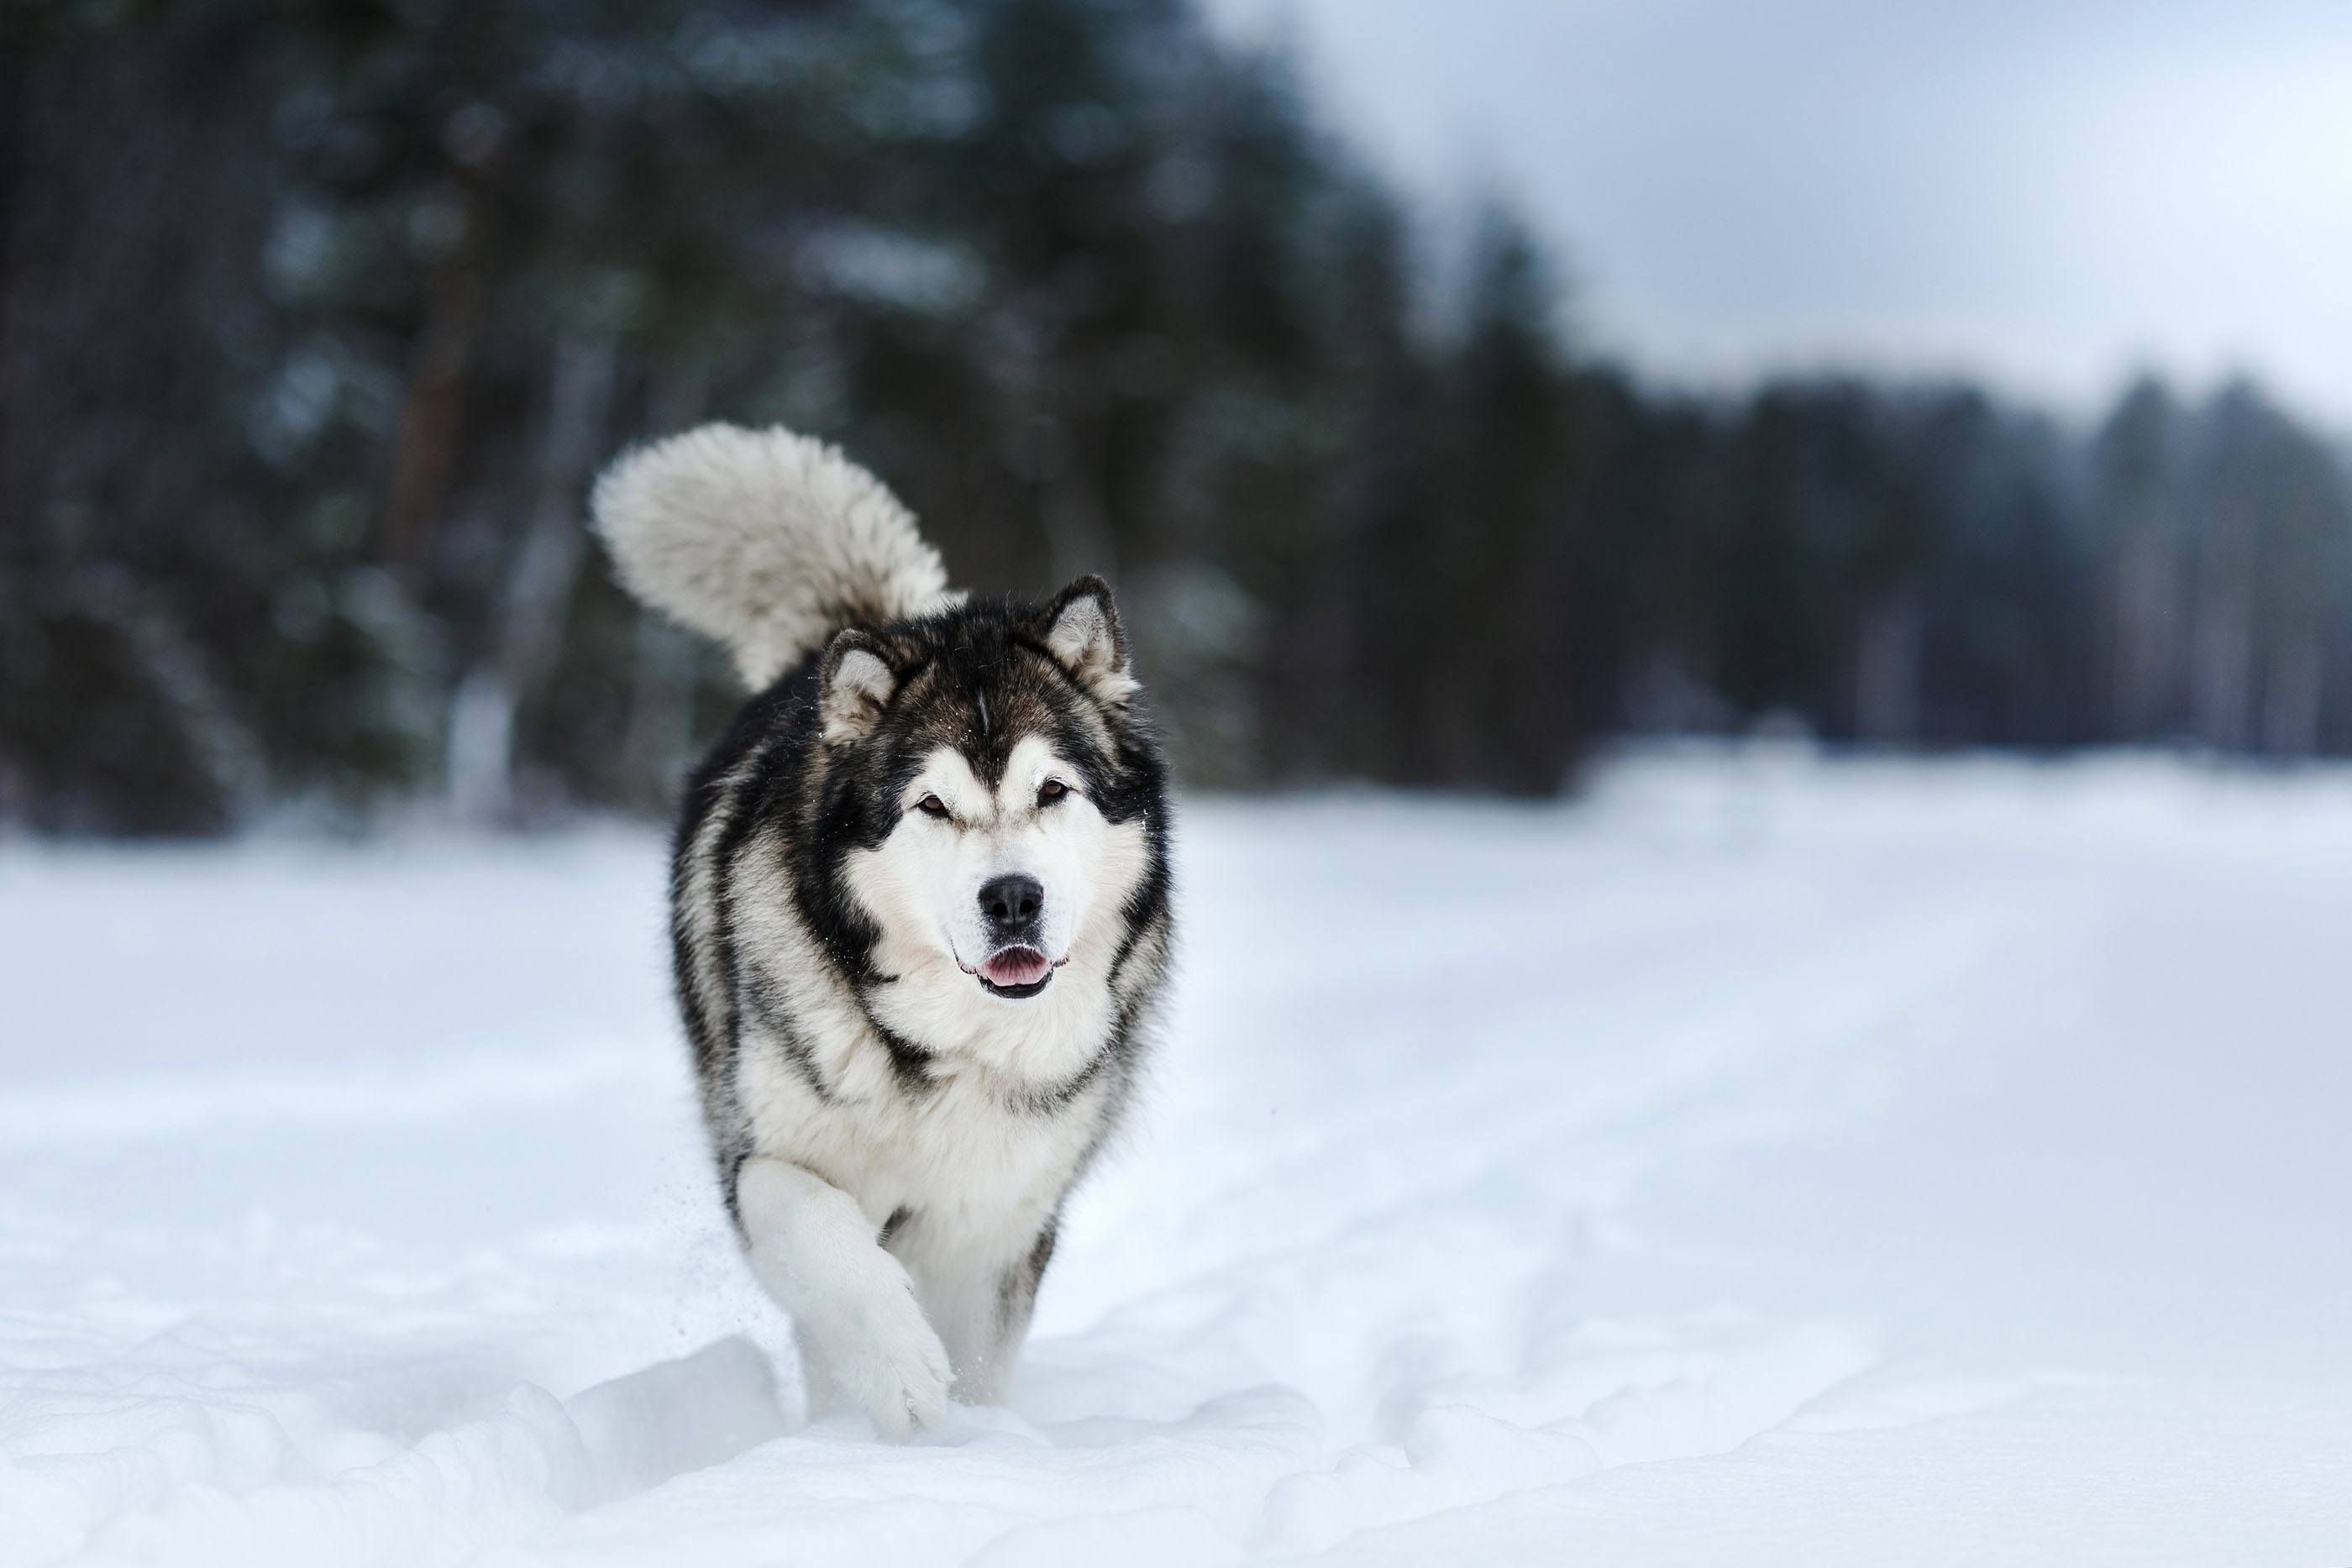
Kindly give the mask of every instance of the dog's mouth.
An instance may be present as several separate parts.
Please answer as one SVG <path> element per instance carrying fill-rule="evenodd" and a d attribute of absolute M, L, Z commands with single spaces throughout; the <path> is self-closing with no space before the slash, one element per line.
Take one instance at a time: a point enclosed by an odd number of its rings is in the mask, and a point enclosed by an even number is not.
<path fill-rule="evenodd" d="M 1059 964 L 1047 958 L 1042 951 L 1024 944 L 1003 947 L 976 967 L 959 962 L 959 967 L 973 976 L 989 994 L 1010 999 L 1024 999 L 1044 991 Z"/>

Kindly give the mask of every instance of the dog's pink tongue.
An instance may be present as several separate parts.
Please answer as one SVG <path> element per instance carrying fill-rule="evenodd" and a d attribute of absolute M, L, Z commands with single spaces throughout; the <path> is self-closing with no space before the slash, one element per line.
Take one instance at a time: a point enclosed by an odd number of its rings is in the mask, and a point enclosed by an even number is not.
<path fill-rule="evenodd" d="M 984 976 L 992 984 L 1002 987 L 1016 987 L 1033 984 L 1044 977 L 1051 967 L 1043 954 L 1027 947 L 1010 947 L 991 957 L 982 967 Z"/>

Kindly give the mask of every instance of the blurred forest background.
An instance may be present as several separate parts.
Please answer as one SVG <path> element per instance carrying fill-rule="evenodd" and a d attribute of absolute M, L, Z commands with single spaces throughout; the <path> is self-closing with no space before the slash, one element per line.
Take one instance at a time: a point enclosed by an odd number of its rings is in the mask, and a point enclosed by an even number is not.
<path fill-rule="evenodd" d="M 1185 0 L 606 0 L 10 3 L 0 56 L 0 821 L 55 832 L 204 833 L 282 814 L 357 824 L 422 800 L 468 821 L 539 821 L 581 808 L 653 809 L 735 699 L 719 663 L 622 598 L 582 530 L 586 485 L 620 446 L 707 418 L 782 423 L 839 441 L 904 495 L 965 585 L 1039 594 L 1086 570 L 1112 576 L 1185 778 L 1215 788 L 1352 779 L 1539 795 L 1563 789 L 1597 737 L 1735 730 L 1781 715 L 1830 739 L 1937 747 L 2173 743 L 2290 758 L 2352 750 L 2352 495 L 2344 453 L 2246 383 L 2190 401 L 2148 381 L 2082 429 L 1960 386 L 1809 378 L 1714 398 L 1663 394 L 1580 344 L 1560 266 L 1498 202 L 1457 235 L 1437 235 L 1319 122 L 1286 59 L 1222 43 Z"/>

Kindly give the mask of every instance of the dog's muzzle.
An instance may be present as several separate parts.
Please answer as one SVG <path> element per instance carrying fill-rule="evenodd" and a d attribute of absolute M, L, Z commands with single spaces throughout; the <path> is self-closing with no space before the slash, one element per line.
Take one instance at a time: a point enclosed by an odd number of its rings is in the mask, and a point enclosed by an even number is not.
<path fill-rule="evenodd" d="M 1034 877 L 1018 873 L 996 876 L 979 889 L 978 899 L 983 924 L 994 949 L 979 967 L 963 966 L 992 994 L 1014 1000 L 1034 996 L 1044 989 L 1057 965 L 1047 957 L 1038 944 L 1045 903 L 1045 888 Z"/>

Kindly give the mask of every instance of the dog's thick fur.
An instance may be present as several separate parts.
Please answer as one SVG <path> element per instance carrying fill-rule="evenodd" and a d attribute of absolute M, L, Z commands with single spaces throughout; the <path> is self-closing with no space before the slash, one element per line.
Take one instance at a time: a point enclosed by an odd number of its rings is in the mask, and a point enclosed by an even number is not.
<path fill-rule="evenodd" d="M 595 521 L 625 583 L 645 601 L 725 643 L 754 695 L 691 779 L 676 838 L 672 893 L 675 977 L 725 1196 L 757 1278 L 793 1317 L 814 1407 L 860 1409 L 889 1436 L 939 1422 L 948 1396 L 982 1403 L 998 1395 L 1024 1333 L 1064 1201 L 1127 1106 L 1171 951 L 1165 769 L 1139 699 L 1109 589 L 1083 578 L 1042 607 L 962 601 L 890 492 L 833 449 L 790 433 L 711 425 L 624 456 L 595 487 Z"/>

